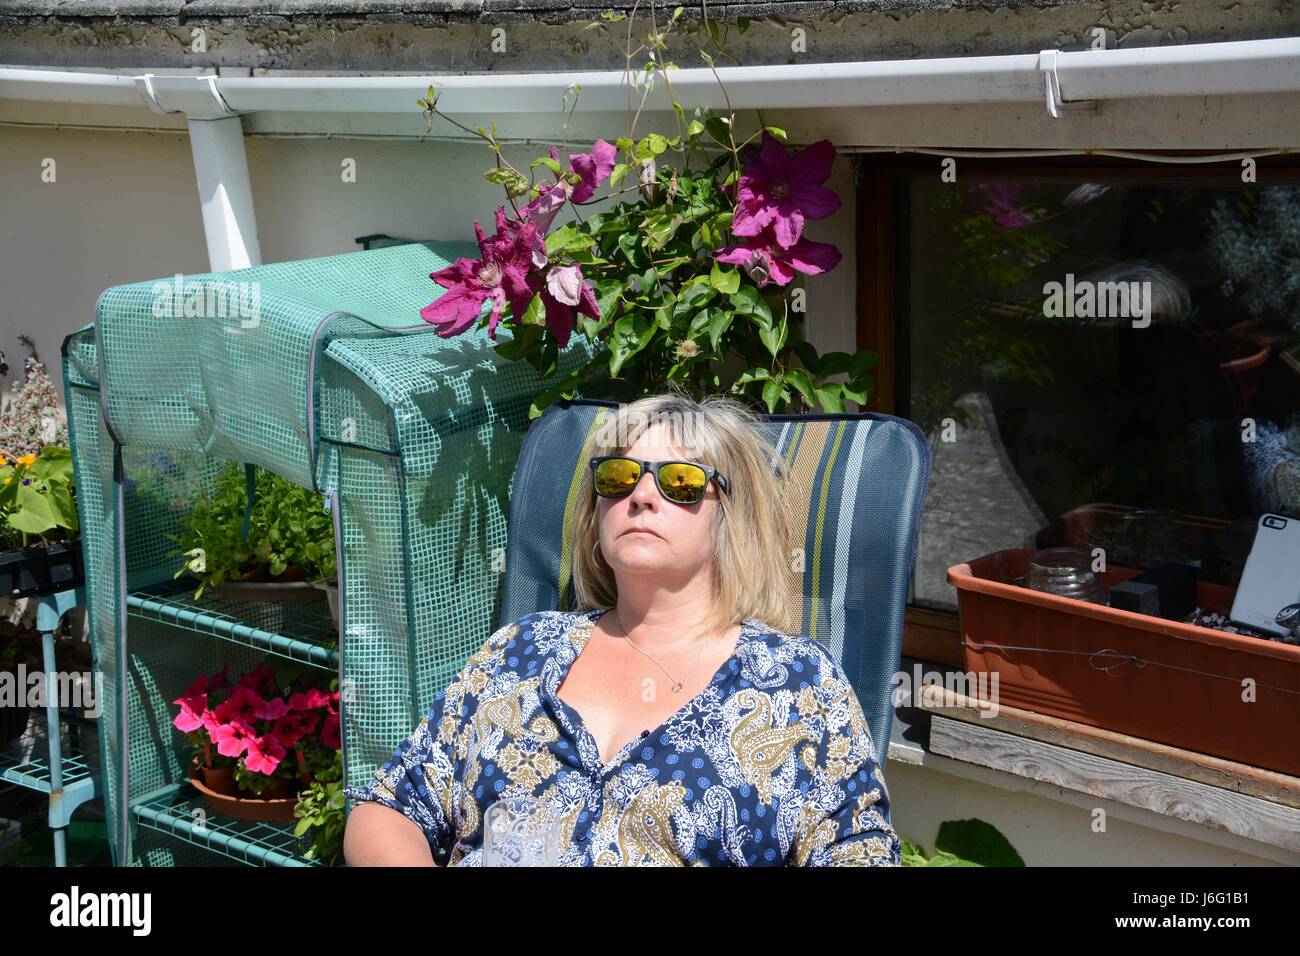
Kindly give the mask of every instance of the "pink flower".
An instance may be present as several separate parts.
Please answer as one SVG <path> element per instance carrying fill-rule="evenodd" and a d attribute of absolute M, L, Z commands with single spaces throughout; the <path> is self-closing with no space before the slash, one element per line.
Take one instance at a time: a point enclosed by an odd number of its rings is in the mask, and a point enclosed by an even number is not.
<path fill-rule="evenodd" d="M 277 720 L 289 711 L 289 707 L 285 700 L 279 697 L 274 697 L 262 702 L 256 710 L 255 715 L 258 719 L 267 720 Z"/>
<path fill-rule="evenodd" d="M 250 689 L 259 695 L 265 696 L 273 691 L 275 684 L 275 677 L 271 669 L 264 664 L 260 664 L 253 670 L 241 677 L 238 682 L 238 687 Z"/>
<path fill-rule="evenodd" d="M 228 757 L 238 757 L 245 752 L 249 741 L 256 737 L 252 726 L 237 718 L 229 722 L 218 725 L 210 729 L 210 735 L 213 741 L 217 745 L 218 753 Z"/>
<path fill-rule="evenodd" d="M 331 714 L 326 717 L 321 730 L 321 739 L 325 746 L 331 749 L 337 750 L 341 748 L 341 744 L 339 728 L 339 718 L 337 714 Z"/>
<path fill-rule="evenodd" d="M 239 719 L 251 725 L 254 720 L 258 718 L 258 712 L 266 703 L 257 693 L 248 687 L 240 685 L 236 687 L 228 700 L 224 702 L 216 708 L 217 715 L 224 721 Z"/>
<path fill-rule="evenodd" d="M 770 225 L 774 227 L 776 243 L 787 249 L 794 247 L 801 237 L 805 219 L 823 219 L 839 209 L 841 200 L 835 192 L 821 184 L 828 178 L 835 155 L 835 148 L 828 139 L 814 144 L 792 158 L 775 138 L 764 131 L 761 151 L 746 163 L 745 173 L 738 181 L 738 202 L 731 229 L 736 236 L 758 236 Z"/>
<path fill-rule="evenodd" d="M 762 289 L 770 281 L 782 286 L 789 284 L 797 273 L 816 274 L 831 270 L 841 260 L 841 254 L 834 245 L 801 239 L 791 247 L 783 247 L 769 228 L 757 237 L 716 251 L 713 255 L 718 262 L 741 265 Z"/>
<path fill-rule="evenodd" d="M 290 713 L 280 718 L 276 723 L 272 732 L 276 737 L 286 748 L 291 746 L 298 740 L 314 731 L 319 719 L 317 715 L 308 711 L 297 713 Z"/>
<path fill-rule="evenodd" d="M 590 153 L 571 156 L 569 160 L 570 169 L 581 177 L 581 183 L 573 188 L 571 198 L 574 203 L 584 202 L 591 198 L 600 184 L 610 176 L 616 164 L 617 151 L 614 146 L 603 140 L 598 140 Z"/>
<path fill-rule="evenodd" d="M 250 737 L 247 742 L 247 750 L 244 760 L 244 765 L 249 771 L 271 775 L 285 756 L 287 750 L 273 734 L 268 734 L 260 737 Z"/>
<path fill-rule="evenodd" d="M 599 317 L 599 309 L 594 291 L 590 284 L 583 281 L 579 265 L 572 266 L 551 269 L 547 276 L 547 285 L 540 293 L 546 312 L 546 323 L 556 336 L 558 347 L 563 348 L 567 345 L 575 325 L 575 310 L 594 319 Z"/>
<path fill-rule="evenodd" d="M 990 181 L 976 184 L 974 189 L 984 197 L 983 210 L 991 216 L 998 227 L 1004 230 L 1022 227 L 1033 222 L 1032 218 L 1019 210 L 1032 187 L 1028 184 Z"/>
<path fill-rule="evenodd" d="M 431 274 L 430 278 L 447 289 L 446 293 L 420 311 L 426 321 L 439 326 L 438 334 L 443 337 L 459 334 L 476 322 L 485 300 L 492 301 L 488 332 L 492 338 L 507 301 L 516 317 L 522 315 L 540 284 L 540 277 L 532 270 L 543 268 L 547 262 L 544 243 L 535 225 L 528 223 L 507 222 L 502 206 L 497 210 L 497 234 L 489 239 L 476 221 L 475 227 L 482 256 L 480 260 L 459 259 L 451 266 Z"/>
<path fill-rule="evenodd" d="M 180 707 L 180 714 L 174 719 L 173 724 L 181 731 L 187 733 L 197 730 L 204 726 L 203 717 L 207 707 L 207 693 L 199 693 L 186 696 L 172 702 Z"/>
<path fill-rule="evenodd" d="M 310 688 L 305 692 L 295 693 L 290 696 L 288 710 L 294 712 L 308 711 L 328 706 L 331 699 L 330 694 L 317 688 Z"/>
<path fill-rule="evenodd" d="M 569 170 L 580 178 L 580 182 L 575 186 L 562 177 L 556 183 L 541 187 L 538 196 L 520 210 L 521 219 L 533 223 L 541 233 L 545 234 L 559 210 L 568 201 L 579 203 L 589 200 L 595 193 L 597 187 L 609 177 L 616 165 L 617 151 L 614 146 L 603 140 L 598 140 L 590 153 L 571 155 L 569 159 Z M 552 159 L 559 161 L 559 150 L 552 146 L 550 153 Z"/>

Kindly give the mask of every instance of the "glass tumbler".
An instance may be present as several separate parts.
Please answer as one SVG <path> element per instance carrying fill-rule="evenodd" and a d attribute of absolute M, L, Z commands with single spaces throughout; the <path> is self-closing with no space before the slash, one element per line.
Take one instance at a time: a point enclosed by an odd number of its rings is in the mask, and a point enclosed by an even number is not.
<path fill-rule="evenodd" d="M 1106 593 L 1099 576 L 1092 568 L 1092 554 L 1080 548 L 1054 548 L 1040 551 L 1032 555 L 1029 561 L 1026 583 L 1029 588 L 1051 594 L 1097 604 L 1106 604 Z"/>
<path fill-rule="evenodd" d="M 522 867 L 559 866 L 563 849 L 560 845 L 560 820 L 553 819 L 544 803 L 531 797 L 510 797 L 498 801 L 487 810 L 483 823 L 484 850 L 483 866 Z"/>

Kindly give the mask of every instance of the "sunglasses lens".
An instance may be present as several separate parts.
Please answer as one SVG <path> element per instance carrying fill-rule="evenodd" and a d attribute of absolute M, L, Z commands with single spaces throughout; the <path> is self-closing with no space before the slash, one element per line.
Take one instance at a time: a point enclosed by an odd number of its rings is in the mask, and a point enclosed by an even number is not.
<path fill-rule="evenodd" d="M 677 503 L 691 503 L 702 499 L 707 482 L 707 475 L 699 466 L 682 463 L 673 463 L 660 466 L 658 473 L 659 488 L 666 498 Z"/>
<path fill-rule="evenodd" d="M 595 468 L 595 482 L 597 493 L 603 496 L 616 497 L 628 494 L 634 489 L 641 476 L 641 468 L 637 463 L 628 459 L 616 458 L 600 462 Z"/>

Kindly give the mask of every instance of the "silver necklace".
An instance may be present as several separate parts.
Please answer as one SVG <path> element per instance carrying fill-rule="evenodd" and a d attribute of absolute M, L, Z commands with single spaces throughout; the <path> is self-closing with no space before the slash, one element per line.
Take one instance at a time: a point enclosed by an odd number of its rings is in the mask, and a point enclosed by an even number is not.
<path fill-rule="evenodd" d="M 634 643 L 621 623 L 616 609 L 613 610 L 615 621 L 628 644 L 655 663 L 672 682 L 671 687 L 672 692 L 681 693 L 685 681 L 689 680 L 702 653 L 705 641 L 700 640 L 700 648 L 688 672 L 681 682 L 676 680 L 666 668 L 654 657 Z"/>

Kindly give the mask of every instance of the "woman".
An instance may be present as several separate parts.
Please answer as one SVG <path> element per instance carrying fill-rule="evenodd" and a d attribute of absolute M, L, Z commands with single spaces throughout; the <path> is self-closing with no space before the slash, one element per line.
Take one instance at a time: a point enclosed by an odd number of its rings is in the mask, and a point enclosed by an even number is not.
<path fill-rule="evenodd" d="M 761 440 L 756 421 L 736 402 L 718 397 L 699 404 L 679 396 L 655 396 L 624 407 L 598 435 L 575 517 L 574 589 L 586 612 L 536 612 L 497 631 L 435 703 L 429 716 L 365 787 L 347 787 L 346 795 L 361 802 L 348 819 L 344 852 L 351 865 L 482 863 L 482 814 L 501 797 L 537 797 L 560 823 L 565 865 L 661 865 L 897 864 L 901 848 L 889 820 L 888 795 L 861 707 L 840 665 L 819 643 L 791 634 L 785 592 L 801 582 L 790 570 L 791 534 L 773 451 Z"/>

